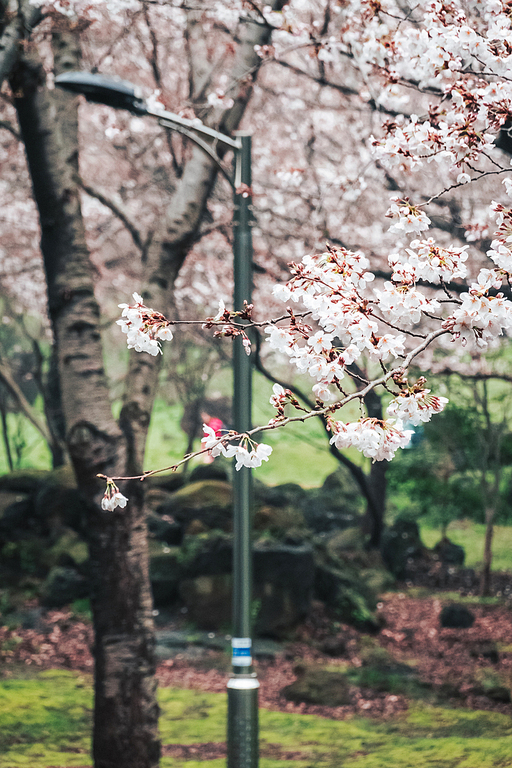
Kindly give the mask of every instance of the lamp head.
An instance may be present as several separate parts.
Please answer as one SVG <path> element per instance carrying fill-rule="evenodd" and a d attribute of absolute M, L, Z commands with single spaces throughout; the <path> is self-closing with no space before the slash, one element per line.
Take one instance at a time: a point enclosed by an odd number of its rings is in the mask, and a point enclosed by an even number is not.
<path fill-rule="evenodd" d="M 140 89 L 129 82 L 99 74 L 77 71 L 62 74 L 55 78 L 55 85 L 71 92 L 83 94 L 87 100 L 120 109 L 125 109 L 137 115 L 147 115 L 147 108 L 143 99 Z"/>

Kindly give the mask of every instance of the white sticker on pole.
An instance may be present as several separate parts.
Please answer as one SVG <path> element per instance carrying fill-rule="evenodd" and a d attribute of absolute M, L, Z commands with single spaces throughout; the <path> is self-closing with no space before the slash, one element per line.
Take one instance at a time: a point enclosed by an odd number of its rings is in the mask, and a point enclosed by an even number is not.
<path fill-rule="evenodd" d="M 252 643 L 251 638 L 232 638 L 232 666 L 250 666 L 252 663 L 252 658 L 251 653 Z"/>

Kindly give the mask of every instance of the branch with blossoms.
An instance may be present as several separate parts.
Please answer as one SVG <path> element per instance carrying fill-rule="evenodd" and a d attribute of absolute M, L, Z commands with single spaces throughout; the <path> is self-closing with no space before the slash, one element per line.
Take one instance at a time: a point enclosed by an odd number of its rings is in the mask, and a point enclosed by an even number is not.
<path fill-rule="evenodd" d="M 287 388 L 275 383 L 270 401 L 277 413 L 268 423 L 241 434 L 231 431 L 218 434 L 204 424 L 203 448 L 170 467 L 146 472 L 136 477 L 142 480 L 158 472 L 173 469 L 203 453 L 235 459 L 237 471 L 243 466 L 256 467 L 268 460 L 273 448 L 254 439 L 259 433 L 321 415 L 326 418 L 332 442 L 338 449 L 354 447 L 373 461 L 391 460 L 398 449 L 409 444 L 413 430 L 405 428 L 426 422 L 445 407 L 448 399 L 432 395 L 423 376 L 411 383 L 406 376 L 410 365 L 423 351 L 443 335 L 464 346 L 483 349 L 512 327 L 512 303 L 497 291 L 512 273 L 512 254 L 509 243 L 512 212 L 495 205 L 498 229 L 488 255 L 496 267 L 482 270 L 467 291 L 440 302 L 423 294 L 417 286 L 418 279 L 433 285 L 466 277 L 467 246 L 456 248 L 439 247 L 432 239 L 411 241 L 409 249 L 389 255 L 392 277 L 379 288 L 373 288 L 374 276 L 363 253 L 328 246 L 324 253 L 304 257 L 301 263 L 292 265 L 289 283 L 274 288 L 276 298 L 302 305 L 304 311 L 296 314 L 288 305 L 286 315 L 265 323 L 253 321 L 253 306 L 246 304 L 241 312 L 230 311 L 221 300 L 217 316 L 205 319 L 204 328 L 215 328 L 214 336 L 241 337 L 247 351 L 251 351 L 246 332 L 251 325 L 264 326 L 268 347 L 287 356 L 291 365 L 314 380 L 315 409 L 305 410 Z M 161 342 L 174 338 L 169 326 L 177 324 L 145 304 L 141 296 L 133 294 L 134 304 L 121 304 L 122 316 L 118 322 L 127 337 L 128 347 L 154 355 L 161 353 Z M 335 418 L 336 412 L 356 399 L 362 404 L 369 391 L 382 386 L 391 394 L 386 420 L 363 416 L 349 424 Z M 419 233 L 428 225 L 428 218 L 408 201 L 394 201 L 388 213 L 399 231 Z M 349 366 L 364 355 L 377 363 L 381 373 L 355 392 L 345 392 L 343 380 L 350 375 Z M 115 482 L 131 478 L 107 478 L 107 489 L 102 503 L 105 510 L 127 504 Z M 423 320 L 436 321 L 438 328 L 422 334 L 412 330 Z M 298 416 L 285 415 L 286 406 L 302 411 Z"/>

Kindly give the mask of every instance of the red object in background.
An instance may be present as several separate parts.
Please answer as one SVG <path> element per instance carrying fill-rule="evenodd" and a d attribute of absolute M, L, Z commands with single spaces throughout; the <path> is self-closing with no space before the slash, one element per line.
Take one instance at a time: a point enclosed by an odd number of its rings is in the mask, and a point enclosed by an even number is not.
<path fill-rule="evenodd" d="M 216 437 L 220 437 L 222 433 L 223 427 L 223 423 L 221 419 L 215 417 L 211 417 L 207 424 L 208 427 L 214 430 Z"/>

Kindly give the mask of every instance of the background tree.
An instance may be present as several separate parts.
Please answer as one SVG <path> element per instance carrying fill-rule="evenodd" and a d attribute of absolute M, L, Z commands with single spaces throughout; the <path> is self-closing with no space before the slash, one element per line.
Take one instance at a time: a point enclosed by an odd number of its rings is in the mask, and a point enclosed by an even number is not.
<path fill-rule="evenodd" d="M 154 646 L 147 562 L 147 546 L 141 485 L 132 487 L 133 503 L 128 514 L 105 515 L 97 505 L 99 488 L 96 473 L 133 475 L 140 472 L 158 371 L 156 363 L 134 355 L 119 423 L 112 419 L 107 381 L 104 370 L 99 308 L 94 295 L 94 266 L 90 257 L 81 209 L 78 170 L 78 139 L 77 100 L 47 89 L 45 68 L 34 45 L 24 54 L 16 44 L 16 56 L 9 75 L 41 226 L 41 244 L 48 290 L 49 312 L 53 330 L 62 407 L 66 425 L 66 441 L 87 510 L 93 592 L 92 601 L 95 629 L 95 708 L 93 749 L 96 766 L 152 766 L 158 764 L 159 748 L 154 673 Z M 149 295 L 156 296 L 164 307 L 171 300 L 175 279 L 196 236 L 217 172 L 215 164 L 195 149 L 184 159 L 163 228 L 159 229 L 144 255 Z M 224 132 L 236 129 L 251 95 L 252 83 L 260 63 L 253 46 L 268 43 L 270 29 L 247 18 L 241 26 L 240 41 L 229 62 L 237 88 L 229 108 L 215 114 Z M 49 56 L 54 74 L 80 68 L 79 24 L 50 16 L 42 44 L 50 43 Z M 187 42 L 190 47 L 201 43 L 196 9 L 190 9 L 186 17 Z M 201 61 L 195 54 L 192 58 L 191 88 L 197 89 Z"/>

